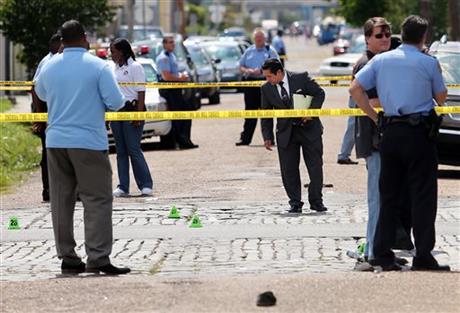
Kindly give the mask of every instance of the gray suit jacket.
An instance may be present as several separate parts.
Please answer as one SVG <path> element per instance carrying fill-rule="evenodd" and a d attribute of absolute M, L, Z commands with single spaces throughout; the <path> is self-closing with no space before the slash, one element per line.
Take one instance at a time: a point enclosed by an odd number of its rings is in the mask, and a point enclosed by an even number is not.
<path fill-rule="evenodd" d="M 321 108 L 325 98 L 324 90 L 313 80 L 309 76 L 307 72 L 301 73 L 296 73 L 285 71 L 288 78 L 291 99 L 293 93 L 298 93 L 313 96 L 310 108 L 317 109 Z M 282 101 L 276 86 L 267 82 L 261 86 L 262 104 L 261 109 L 293 109 L 291 100 L 289 106 L 284 105 Z M 288 145 L 295 119 L 289 118 L 278 118 L 276 127 L 277 145 L 280 147 L 285 147 Z M 300 128 L 305 132 L 305 136 L 312 141 L 322 136 L 322 125 L 319 119 L 315 117 L 311 120 L 301 127 L 296 126 L 296 128 Z M 262 119 L 262 132 L 264 140 L 274 140 L 273 129 L 273 119 Z"/>

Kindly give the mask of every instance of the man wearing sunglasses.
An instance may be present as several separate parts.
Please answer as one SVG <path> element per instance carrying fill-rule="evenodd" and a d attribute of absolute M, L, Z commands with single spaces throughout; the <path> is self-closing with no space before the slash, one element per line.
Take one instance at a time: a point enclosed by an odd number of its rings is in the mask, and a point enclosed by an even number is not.
<path fill-rule="evenodd" d="M 375 266 L 381 266 L 383 270 L 400 270 L 401 268 L 396 262 L 394 254 L 391 250 L 395 237 L 395 223 L 400 212 L 402 202 L 409 196 L 416 252 L 412 265 L 412 270 L 449 270 L 449 266 L 440 266 L 431 253 L 435 243 L 435 223 L 437 207 L 437 154 L 435 141 L 432 135 L 438 121 L 433 109 L 436 104 L 442 105 L 447 97 L 447 90 L 443 80 L 438 61 L 422 52 L 427 35 L 428 23 L 424 18 L 413 15 L 406 18 L 401 26 L 403 44 L 396 49 L 377 56 L 358 73 L 350 88 L 350 94 L 359 106 L 374 122 L 378 121 L 377 113 L 366 96 L 365 90 L 376 88 L 385 116 L 378 119 L 384 120 L 382 140 L 380 144 L 381 172 L 379 181 L 381 205 L 374 238 L 373 259 L 369 262 Z"/>

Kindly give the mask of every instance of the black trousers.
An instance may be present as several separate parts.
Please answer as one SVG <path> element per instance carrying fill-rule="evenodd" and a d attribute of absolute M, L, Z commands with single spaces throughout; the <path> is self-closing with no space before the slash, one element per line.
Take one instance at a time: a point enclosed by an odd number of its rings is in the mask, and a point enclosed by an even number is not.
<path fill-rule="evenodd" d="M 323 163 L 322 159 L 323 151 L 323 145 L 321 136 L 312 140 L 306 136 L 306 130 L 300 126 L 293 126 L 291 137 L 289 143 L 285 148 L 278 146 L 278 151 L 283 185 L 289 198 L 289 202 L 290 206 L 303 207 L 302 196 L 302 188 L 299 169 L 300 159 L 300 152 L 302 152 L 304 161 L 307 168 L 308 174 L 310 179 L 310 183 L 308 189 L 308 200 L 310 204 L 317 205 L 323 204 L 322 196 L 323 178 Z"/>
<path fill-rule="evenodd" d="M 437 152 L 435 143 L 428 138 L 426 129 L 424 125 L 413 126 L 403 123 L 395 123 L 387 126 L 384 132 L 381 145 L 381 167 L 380 182 L 381 208 L 375 236 L 374 251 L 375 259 L 370 262 L 374 265 L 386 265 L 394 262 L 394 254 L 391 250 L 395 237 L 395 226 L 398 218 L 401 214 L 401 210 L 410 209 L 411 218 L 416 250 L 416 258 L 423 259 L 432 259 L 431 253 L 435 243 L 435 221 L 437 209 Z M 410 208 L 404 208 L 400 204 L 407 203 L 404 197 L 409 197 Z"/>
<path fill-rule="evenodd" d="M 249 87 L 244 89 L 244 94 L 245 110 L 257 110 L 261 108 L 261 93 L 260 88 L 253 87 Z M 252 140 L 253 135 L 257 124 L 257 119 L 245 119 L 244 123 L 243 130 L 240 137 L 241 141 L 249 144 Z"/>
<path fill-rule="evenodd" d="M 49 184 L 48 169 L 47 160 L 46 139 L 46 134 L 43 130 L 43 132 L 39 134 L 36 134 L 40 137 L 42 146 L 42 157 L 40 163 L 41 171 L 42 185 L 43 187 L 42 196 L 44 196 L 46 192 L 47 196 L 49 193 Z"/>
<path fill-rule="evenodd" d="M 191 111 L 192 109 L 191 105 L 184 100 L 182 93 L 182 89 L 160 89 L 160 95 L 166 99 L 168 106 L 170 111 Z M 172 120 L 172 128 L 174 135 L 175 141 L 180 145 L 186 145 L 190 143 L 192 120 Z"/>

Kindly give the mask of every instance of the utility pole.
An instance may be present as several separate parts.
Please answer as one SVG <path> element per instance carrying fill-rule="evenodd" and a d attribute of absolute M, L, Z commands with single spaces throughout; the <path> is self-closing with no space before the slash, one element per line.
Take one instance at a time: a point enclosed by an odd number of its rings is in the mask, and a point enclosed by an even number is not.
<path fill-rule="evenodd" d="M 449 0 L 448 3 L 449 19 L 448 17 L 450 28 L 449 40 L 456 41 L 460 40 L 460 24 L 459 20 L 460 18 L 459 5 L 458 0 Z"/>
<path fill-rule="evenodd" d="M 178 11 L 179 15 L 179 19 L 178 24 L 179 22 L 178 29 L 178 33 L 180 33 L 184 38 L 185 36 L 185 16 L 184 1 L 182 0 L 176 0 L 176 4 Z"/>
<path fill-rule="evenodd" d="M 433 35 L 433 29 L 432 25 L 433 21 L 432 14 L 432 5 L 431 0 L 420 0 L 420 16 L 423 17 L 428 20 L 429 24 L 426 43 L 427 44 L 431 43 Z"/>
<path fill-rule="evenodd" d="M 132 42 L 133 36 L 134 15 L 134 8 L 135 0 L 128 0 L 127 13 L 128 26 L 127 39 L 131 42 Z"/>

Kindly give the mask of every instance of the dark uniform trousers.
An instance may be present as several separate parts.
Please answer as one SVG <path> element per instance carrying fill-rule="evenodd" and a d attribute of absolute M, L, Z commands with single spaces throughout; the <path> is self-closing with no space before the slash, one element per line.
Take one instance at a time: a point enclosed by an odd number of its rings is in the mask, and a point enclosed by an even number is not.
<path fill-rule="evenodd" d="M 257 110 L 261 108 L 261 93 L 260 88 L 250 87 L 246 87 L 248 88 L 244 88 L 244 94 L 245 110 Z M 257 125 L 257 119 L 251 119 L 247 118 L 244 122 L 243 131 L 241 134 L 240 138 L 242 142 L 249 144 L 252 140 L 255 129 Z M 254 81 L 263 80 L 263 78 L 248 78 L 247 81 Z"/>
<path fill-rule="evenodd" d="M 310 204 L 314 205 L 318 205 L 322 204 L 323 170 L 323 163 L 322 159 L 323 151 L 323 145 L 321 135 L 313 139 L 307 134 L 308 130 L 302 126 L 292 126 L 292 130 L 290 139 L 288 144 L 285 148 L 278 145 L 278 152 L 283 184 L 289 199 L 290 207 L 295 206 L 302 207 L 301 196 L 302 189 L 299 170 L 300 154 L 301 150 L 303 157 L 310 179 L 310 183 L 308 189 L 308 199 Z"/>
<path fill-rule="evenodd" d="M 42 186 L 43 186 L 42 197 L 45 199 L 47 195 L 49 199 L 49 186 L 48 169 L 47 160 L 46 139 L 46 135 L 45 131 L 42 132 L 37 135 L 40 137 L 42 146 L 42 157 L 40 163 L 41 168 Z"/>
<path fill-rule="evenodd" d="M 178 88 L 176 89 L 160 89 L 160 95 L 166 99 L 168 106 L 170 111 L 188 111 L 192 110 L 190 106 L 186 102 L 184 98 L 182 93 L 182 89 Z M 175 141 L 180 145 L 186 145 L 190 143 L 192 120 L 173 120 L 172 125 Z"/>
<path fill-rule="evenodd" d="M 391 249 L 395 239 L 395 226 L 401 211 L 410 210 L 416 249 L 416 258 L 421 260 L 432 259 L 431 252 L 435 243 L 435 221 L 437 209 L 437 151 L 435 142 L 429 139 L 426 127 L 422 124 L 415 126 L 404 123 L 394 123 L 386 126 L 381 143 L 381 172 L 380 179 L 381 209 L 375 235 L 374 252 L 375 259 L 372 263 L 377 265 L 394 263 L 394 254 Z M 407 195 L 410 199 L 410 207 L 403 207 Z"/>

